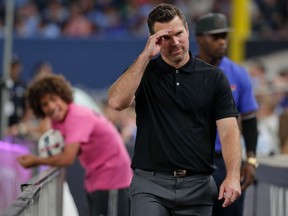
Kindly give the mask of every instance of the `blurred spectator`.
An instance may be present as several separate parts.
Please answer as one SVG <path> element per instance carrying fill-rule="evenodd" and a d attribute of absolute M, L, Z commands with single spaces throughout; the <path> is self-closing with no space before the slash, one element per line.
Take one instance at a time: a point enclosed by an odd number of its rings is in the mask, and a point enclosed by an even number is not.
<path fill-rule="evenodd" d="M 257 14 L 252 21 L 253 29 L 254 36 L 258 37 L 258 38 L 274 40 L 286 39 L 288 35 L 288 8 L 288 4 L 286 0 L 255 0 L 255 4 L 257 12 Z"/>
<path fill-rule="evenodd" d="M 288 135 L 287 130 L 288 132 L 288 110 L 285 110 L 284 112 L 280 114 L 279 119 L 279 135 L 280 145 L 281 153 L 284 154 L 288 154 Z"/>
<path fill-rule="evenodd" d="M 26 103 L 26 98 L 24 98 L 24 91 L 23 93 L 23 97 L 22 99 L 25 104 L 25 111 L 22 116 L 21 120 L 18 121 L 9 126 L 6 132 L 6 136 L 11 136 L 11 137 L 20 139 L 28 141 L 37 142 L 41 135 L 51 127 L 50 120 L 47 118 L 39 119 L 34 116 L 34 114 L 31 109 Z M 41 62 L 37 63 L 35 68 L 33 72 L 32 73 L 31 81 L 40 77 L 46 74 L 52 73 L 53 72 L 52 67 L 48 62 Z"/>
<path fill-rule="evenodd" d="M 9 94 L 9 100 L 5 105 L 5 111 L 7 112 L 8 120 L 8 126 L 10 126 L 19 122 L 23 116 L 25 109 L 25 100 L 24 95 L 26 87 L 26 83 L 22 80 L 21 75 L 23 68 L 23 66 L 20 59 L 15 53 L 12 57 L 11 66 L 10 76 L 10 80 L 8 80 Z"/>
<path fill-rule="evenodd" d="M 41 76 L 46 74 L 50 74 L 53 73 L 53 68 L 50 62 L 46 61 L 41 61 L 37 63 L 36 64 L 32 72 L 32 76 L 31 77 L 33 78 L 37 76 Z"/>
<path fill-rule="evenodd" d="M 38 26 L 41 20 L 41 19 L 37 6 L 31 2 L 28 2 L 17 9 L 16 13 L 15 24 L 15 33 L 17 36 L 24 37 L 33 37 L 37 36 Z"/>
<path fill-rule="evenodd" d="M 57 24 L 59 27 L 63 25 L 68 19 L 69 15 L 69 12 L 67 8 L 62 5 L 56 0 L 50 0 L 48 3 L 47 7 L 43 9 L 42 15 L 43 19 L 49 22 Z"/>
<path fill-rule="evenodd" d="M 51 0 L 47 3 L 47 7 L 43 8 L 42 15 L 42 19 L 38 27 L 38 32 L 39 36 L 45 37 L 48 38 L 56 38 L 61 36 L 62 32 L 62 28 L 64 24 L 68 19 L 69 15 L 68 9 L 62 5 L 56 0 Z"/>
<path fill-rule="evenodd" d="M 288 110 L 285 110 L 284 112 L 280 114 L 279 119 L 279 135 L 280 145 L 281 153 L 284 154 L 288 154 L 288 132 Z"/>
<path fill-rule="evenodd" d="M 74 2 L 69 5 L 69 13 L 70 15 L 68 19 L 67 23 L 64 24 L 63 31 L 64 36 L 73 37 L 87 37 L 92 36 L 94 30 L 93 25 L 84 15 L 82 5 L 78 2 Z"/>
<path fill-rule="evenodd" d="M 105 116 L 115 125 L 119 132 L 125 144 L 131 158 L 132 158 L 133 154 L 136 135 L 136 118 L 134 106 L 132 106 L 124 110 L 120 111 L 118 111 L 114 109 L 109 106 L 106 100 L 104 100 L 102 104 L 102 109 Z"/>
<path fill-rule="evenodd" d="M 57 24 L 50 22 L 44 21 L 46 20 L 41 20 L 38 26 L 38 36 L 41 37 L 49 39 L 57 38 L 61 36 L 62 33 L 60 28 Z"/>
<path fill-rule="evenodd" d="M 73 99 L 74 103 L 84 106 L 91 109 L 96 112 L 96 113 L 101 114 L 102 112 L 100 108 L 94 99 L 88 92 L 83 90 L 83 89 L 73 86 Z"/>
<path fill-rule="evenodd" d="M 278 116 L 276 112 L 277 100 L 272 96 L 274 95 L 270 93 L 268 94 L 263 94 L 261 98 L 258 102 L 259 102 L 259 109 L 257 114 L 258 124 L 258 130 L 259 132 L 257 146 L 257 154 L 258 156 L 265 155 L 270 155 L 279 154 L 280 152 L 278 133 L 279 128 L 278 127 Z"/>
<path fill-rule="evenodd" d="M 126 0 L 126 4 L 122 5 L 120 9 L 121 16 L 123 17 L 123 22 L 125 22 L 125 26 L 130 33 L 135 36 L 145 36 L 149 35 L 149 33 L 148 28 L 146 23 L 146 19 L 153 6 L 149 1 L 142 1 Z"/>
<path fill-rule="evenodd" d="M 101 113 L 101 109 L 99 107 L 96 103 L 92 96 L 90 96 L 87 92 L 82 89 L 75 87 L 73 87 L 73 97 L 74 101 L 76 104 L 80 104 L 89 108 L 93 110 L 98 113 Z M 51 63 L 47 61 L 41 61 L 36 64 L 34 69 L 32 72 L 32 78 L 33 80 L 36 76 L 38 78 L 42 76 L 54 73 L 54 71 L 53 67 Z"/>
<path fill-rule="evenodd" d="M 34 114 L 31 109 L 27 107 L 27 110 L 22 120 L 18 123 L 11 126 L 7 129 L 6 136 L 12 137 L 13 139 L 14 140 L 30 141 L 34 143 L 38 143 L 37 142 L 43 133 L 45 132 L 51 127 L 50 122 L 48 118 L 40 119 L 35 118 Z"/>
<path fill-rule="evenodd" d="M 108 1 L 109 2 L 100 2 L 96 3 L 96 7 L 94 11 L 90 13 L 88 17 L 91 22 L 96 26 L 97 32 L 99 34 L 104 34 L 108 33 L 113 34 L 120 32 L 123 30 L 123 23 L 121 23 L 121 19 L 119 11 L 116 5 Z"/>
<path fill-rule="evenodd" d="M 213 12 L 224 13 L 230 20 L 231 16 L 231 1 L 229 0 L 216 0 L 218 1 L 214 1 L 214 3 L 212 9 Z"/>
<path fill-rule="evenodd" d="M 260 108 L 257 114 L 259 119 L 258 124 L 259 136 L 258 140 L 257 149 L 259 155 L 271 155 L 280 153 L 287 150 L 288 148 L 285 144 L 286 136 L 287 132 L 286 121 L 287 100 L 288 84 L 288 72 L 287 68 L 284 68 L 279 71 L 279 73 L 274 76 L 271 81 L 267 81 L 267 80 L 264 76 L 265 67 L 256 60 L 254 66 L 250 71 L 252 76 L 257 77 L 257 85 L 256 91 L 257 99 L 260 105 Z M 283 150 L 284 147 L 286 150 Z"/>
<path fill-rule="evenodd" d="M 213 7 L 215 4 L 215 0 L 177 0 L 179 1 L 175 1 L 175 2 L 186 14 L 187 17 L 191 17 L 191 21 L 194 21 L 188 24 L 193 25 L 194 25 L 194 22 L 201 16 L 208 13 L 212 11 Z M 194 26 L 193 27 L 190 29 L 194 29 Z"/>
<path fill-rule="evenodd" d="M 288 67 L 286 68 L 281 69 L 273 80 L 273 83 L 274 91 L 278 94 L 276 95 L 279 101 L 279 103 L 277 109 L 278 113 L 282 113 L 283 111 L 288 109 Z"/>
<path fill-rule="evenodd" d="M 256 96 L 262 92 L 267 91 L 269 87 L 268 88 L 269 83 L 268 85 L 267 73 L 266 68 L 264 64 L 261 60 L 257 59 L 252 59 L 248 70 L 251 77 L 252 83 Z"/>
<path fill-rule="evenodd" d="M 285 137 L 287 133 L 285 124 L 285 114 L 281 115 L 287 108 L 288 76 L 288 70 L 284 68 L 279 71 L 269 82 L 264 75 L 265 67 L 257 61 L 255 61 L 254 68 L 250 71 L 252 76 L 257 77 L 256 93 L 257 99 L 260 105 L 260 108 L 257 114 L 259 119 L 258 124 L 259 135 L 257 147 L 257 152 L 261 155 L 270 155 L 282 153 L 285 146 Z"/>

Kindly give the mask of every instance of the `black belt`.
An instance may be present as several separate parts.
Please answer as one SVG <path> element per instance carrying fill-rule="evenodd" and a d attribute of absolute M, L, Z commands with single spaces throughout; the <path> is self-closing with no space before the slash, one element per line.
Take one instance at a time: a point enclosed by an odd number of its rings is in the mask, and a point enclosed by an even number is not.
<path fill-rule="evenodd" d="M 172 173 L 173 176 L 176 177 L 183 177 L 188 176 L 195 175 L 195 173 L 193 171 L 184 169 L 180 169 L 178 170 L 174 170 Z"/>
<path fill-rule="evenodd" d="M 154 175 L 160 174 L 170 176 L 178 177 L 182 177 L 189 176 L 198 175 L 198 174 L 190 170 L 184 169 L 179 169 L 172 171 L 152 171 L 137 169 L 138 170 L 143 171 L 147 173 L 149 172 Z"/>

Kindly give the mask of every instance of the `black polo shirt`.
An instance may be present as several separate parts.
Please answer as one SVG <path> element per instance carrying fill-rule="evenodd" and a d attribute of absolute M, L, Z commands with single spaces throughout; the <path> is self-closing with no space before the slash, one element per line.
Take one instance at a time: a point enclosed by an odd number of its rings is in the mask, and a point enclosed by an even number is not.
<path fill-rule="evenodd" d="M 216 120 L 228 117 L 236 117 L 238 113 L 235 106 L 229 83 L 227 79 L 221 70 L 206 63 L 190 56 L 190 60 L 187 64 L 180 68 L 176 69 L 166 63 L 160 56 L 150 61 L 147 67 L 136 93 L 136 112 L 137 134 L 134 155 L 132 162 L 132 169 L 138 168 L 146 170 L 165 171 L 171 171 L 177 169 L 188 169 L 196 173 L 211 174 L 214 170 L 214 153 L 216 130 Z"/>

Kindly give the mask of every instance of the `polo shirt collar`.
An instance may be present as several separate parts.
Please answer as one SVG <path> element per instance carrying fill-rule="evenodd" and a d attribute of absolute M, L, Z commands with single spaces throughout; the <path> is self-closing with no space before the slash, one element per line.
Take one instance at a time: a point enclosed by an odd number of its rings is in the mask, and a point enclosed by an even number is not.
<path fill-rule="evenodd" d="M 159 66 L 161 71 L 170 72 L 175 72 L 175 68 L 172 66 L 166 63 L 163 59 L 161 55 L 160 55 L 154 60 L 156 60 L 156 64 Z M 192 73 L 194 66 L 194 58 L 190 51 L 189 50 L 189 54 L 190 58 L 188 62 L 184 65 L 182 67 L 178 68 L 179 71 L 188 73 Z"/>

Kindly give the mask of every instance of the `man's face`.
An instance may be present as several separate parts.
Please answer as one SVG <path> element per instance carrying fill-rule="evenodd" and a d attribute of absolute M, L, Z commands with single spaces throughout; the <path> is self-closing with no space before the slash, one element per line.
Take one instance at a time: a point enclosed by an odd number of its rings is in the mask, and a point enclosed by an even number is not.
<path fill-rule="evenodd" d="M 19 63 L 15 63 L 11 65 L 11 69 L 10 74 L 12 80 L 14 81 L 18 81 L 20 78 L 21 73 L 22 69 L 22 65 Z"/>
<path fill-rule="evenodd" d="M 219 34 L 202 35 L 198 37 L 198 43 L 202 52 L 203 52 L 211 58 L 216 59 L 221 59 L 226 54 L 227 50 L 227 33 L 217 33 Z"/>
<path fill-rule="evenodd" d="M 57 95 L 53 94 L 46 94 L 46 95 L 42 97 L 40 102 L 42 110 L 47 117 L 51 118 L 51 120 L 59 122 L 60 121 L 64 120 L 68 110 L 68 104 L 61 98 Z"/>
<path fill-rule="evenodd" d="M 164 23 L 156 22 L 154 25 L 154 32 L 158 32 L 160 30 L 170 27 L 172 28 L 172 30 L 169 34 L 169 35 L 163 37 L 163 39 L 161 43 L 161 50 L 160 52 L 164 60 L 169 64 L 173 66 L 176 66 L 182 63 L 184 63 L 184 64 L 188 61 L 189 57 L 188 53 L 189 49 L 189 34 L 188 27 L 184 25 L 181 19 L 177 16 L 174 19 L 169 22 Z"/>

